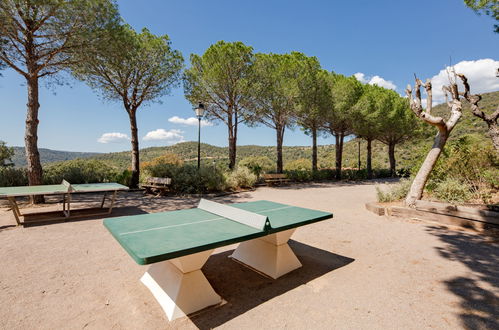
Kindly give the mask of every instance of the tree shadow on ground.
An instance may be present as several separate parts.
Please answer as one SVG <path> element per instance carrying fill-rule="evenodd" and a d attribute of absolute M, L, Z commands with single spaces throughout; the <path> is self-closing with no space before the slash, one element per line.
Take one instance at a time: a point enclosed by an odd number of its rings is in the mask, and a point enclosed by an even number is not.
<path fill-rule="evenodd" d="M 469 268 L 475 274 L 469 277 L 460 276 L 450 279 L 444 282 L 450 291 L 461 299 L 461 310 L 460 317 L 464 327 L 468 329 L 499 329 L 499 243 L 492 238 L 485 235 L 450 230 L 442 226 L 430 226 L 427 230 L 446 244 L 445 248 L 437 247 L 439 254 L 443 257 L 450 260 L 460 262 Z"/>
<path fill-rule="evenodd" d="M 219 326 L 269 300 L 285 293 L 328 273 L 351 263 L 354 259 L 346 257 L 294 241 L 290 239 L 289 244 L 302 263 L 302 267 L 276 280 L 271 279 L 253 271 L 236 262 L 226 260 L 234 251 L 228 251 L 211 256 L 203 268 L 203 271 L 216 291 L 226 302 L 220 306 L 207 309 L 197 314 L 190 316 L 192 322 L 201 329 L 209 329 Z"/>

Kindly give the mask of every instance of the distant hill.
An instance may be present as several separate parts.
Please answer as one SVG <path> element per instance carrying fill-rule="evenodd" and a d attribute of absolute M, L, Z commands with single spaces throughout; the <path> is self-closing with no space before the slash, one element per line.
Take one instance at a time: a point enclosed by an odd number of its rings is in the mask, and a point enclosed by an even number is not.
<path fill-rule="evenodd" d="M 98 153 L 82 152 L 59 151 L 50 149 L 40 148 L 39 151 L 42 164 L 79 158 L 86 158 L 93 157 L 99 155 Z M 25 151 L 24 147 L 14 147 L 14 156 L 12 160 L 15 166 L 26 166 L 26 160 Z"/>
<path fill-rule="evenodd" d="M 100 153 L 88 153 L 57 151 L 46 149 L 40 149 L 42 163 L 82 158 L 92 158 L 105 161 L 118 168 L 125 169 L 129 167 L 131 162 L 130 152 Z M 433 127 L 425 124 L 422 135 L 396 147 L 396 157 L 398 167 L 407 167 L 414 162 L 415 151 L 422 148 L 429 149 L 436 131 Z M 197 142 L 183 142 L 172 146 L 144 148 L 140 150 L 140 156 L 141 162 L 149 161 L 166 153 L 173 153 L 178 155 L 187 162 L 197 160 Z M 477 134 L 483 137 L 484 143 L 491 143 L 487 133 L 487 126 L 482 120 L 474 116 L 469 109 L 469 105 L 465 104 L 462 118 L 451 134 L 451 139 L 455 139 L 466 134 Z M 277 159 L 275 146 L 266 146 L 246 145 L 237 147 L 237 160 L 252 156 L 266 156 L 273 160 Z M 219 162 L 228 162 L 228 148 L 215 146 L 203 143 L 201 147 L 201 156 L 204 163 Z M 310 159 L 312 153 L 311 146 L 292 146 L 283 148 L 284 163 L 301 158 Z M 344 143 L 343 167 L 357 167 L 358 151 L 358 140 L 354 139 Z M 373 144 L 373 167 L 382 168 L 388 168 L 387 146 L 375 140 Z M 318 146 L 319 166 L 324 167 L 334 167 L 334 144 Z M 499 92 L 491 92 L 483 95 L 480 105 L 485 112 L 490 113 L 494 111 L 499 104 Z M 25 165 L 24 148 L 16 147 L 14 161 L 16 165 L 21 166 Z M 447 118 L 449 114 L 446 104 L 442 104 L 433 108 L 432 113 Z M 361 139 L 361 158 L 362 166 L 365 166 L 366 150 L 366 142 Z"/>

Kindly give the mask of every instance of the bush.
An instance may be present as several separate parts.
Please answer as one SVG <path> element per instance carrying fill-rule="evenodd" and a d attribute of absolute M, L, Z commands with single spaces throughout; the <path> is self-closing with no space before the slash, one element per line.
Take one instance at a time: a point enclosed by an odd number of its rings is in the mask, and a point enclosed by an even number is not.
<path fill-rule="evenodd" d="M 166 153 L 165 155 L 161 156 L 155 158 L 149 162 L 143 162 L 141 167 L 155 166 L 160 165 L 167 165 L 167 164 L 171 165 L 180 166 L 184 165 L 184 161 L 176 154 L 170 153 Z"/>
<path fill-rule="evenodd" d="M 241 166 L 232 171 L 227 173 L 225 179 L 226 177 L 226 182 L 227 188 L 232 189 L 236 189 L 240 187 L 243 188 L 252 188 L 255 184 L 257 180 L 257 176 L 247 167 Z"/>
<path fill-rule="evenodd" d="M 471 192 L 470 187 L 459 180 L 454 178 L 446 178 L 445 180 L 437 184 L 433 192 L 434 195 L 440 200 L 445 201 L 451 203 L 463 203 L 469 200 L 472 196 Z"/>
<path fill-rule="evenodd" d="M 74 160 L 59 162 L 49 165 L 44 168 L 43 179 L 44 184 L 57 184 L 61 183 L 63 179 L 73 184 L 109 182 L 116 178 L 117 172 L 116 170 L 105 163 L 101 161 L 95 160 L 76 159 Z"/>
<path fill-rule="evenodd" d="M 263 173 L 272 171 L 275 167 L 275 163 L 269 158 L 265 156 L 251 156 L 243 159 L 238 163 L 239 167 L 245 167 L 249 169 L 258 177 Z"/>
<path fill-rule="evenodd" d="M 312 163 L 310 159 L 301 158 L 296 160 L 289 162 L 285 164 L 284 169 L 286 171 L 311 171 L 312 165 Z"/>
<path fill-rule="evenodd" d="M 112 181 L 126 186 L 130 186 L 130 184 L 132 176 L 132 171 L 130 170 L 125 170 L 121 172 L 117 172 L 112 180 Z"/>
<path fill-rule="evenodd" d="M 0 187 L 23 186 L 28 185 L 28 181 L 26 169 L 23 168 L 7 167 L 0 166 Z"/>
<path fill-rule="evenodd" d="M 404 199 L 407 195 L 412 184 L 412 180 L 408 179 L 401 179 L 399 182 L 390 186 L 387 191 L 383 191 L 379 186 L 375 186 L 377 197 L 378 202 L 389 202 L 398 201 Z"/>

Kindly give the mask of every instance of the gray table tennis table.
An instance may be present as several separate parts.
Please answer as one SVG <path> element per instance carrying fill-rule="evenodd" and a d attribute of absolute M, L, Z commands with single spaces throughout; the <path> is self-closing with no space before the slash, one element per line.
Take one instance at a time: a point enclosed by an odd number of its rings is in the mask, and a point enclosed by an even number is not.
<path fill-rule="evenodd" d="M 10 187 L 0 187 L 0 198 L 8 198 L 15 218 L 18 225 L 25 224 L 28 222 L 39 222 L 61 220 L 66 220 L 71 218 L 103 214 L 111 214 L 118 191 L 128 190 L 129 188 L 123 185 L 116 183 L 71 184 L 64 180 L 61 184 L 55 185 L 22 186 Z M 46 212 L 39 212 L 26 214 L 22 214 L 17 203 L 16 197 L 36 196 L 34 195 L 62 195 L 62 199 L 63 207 L 62 211 Z M 100 203 L 100 207 L 71 210 L 71 195 L 77 193 L 99 193 L 103 193 L 103 197 Z M 107 193 L 111 193 L 111 199 L 108 207 L 104 209 Z"/>
<path fill-rule="evenodd" d="M 252 202 L 225 205 L 202 199 L 197 208 L 166 212 L 104 219 L 104 225 L 138 265 L 151 265 L 141 280 L 149 289 L 162 307 L 168 319 L 172 320 L 221 302 L 221 297 L 215 292 L 202 272 L 201 268 L 215 248 L 240 243 L 232 255 L 232 259 L 266 276 L 276 279 L 300 267 L 300 262 L 287 243 L 296 228 L 305 225 L 332 218 L 331 213 L 287 205 L 264 200 Z"/>

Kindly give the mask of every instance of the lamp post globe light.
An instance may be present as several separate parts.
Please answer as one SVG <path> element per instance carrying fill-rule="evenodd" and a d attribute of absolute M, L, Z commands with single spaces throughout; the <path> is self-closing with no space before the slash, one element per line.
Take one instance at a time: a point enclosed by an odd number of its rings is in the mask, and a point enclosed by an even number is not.
<path fill-rule="evenodd" d="M 204 114 L 205 110 L 204 105 L 201 103 L 199 103 L 197 107 L 197 108 L 194 109 L 196 114 L 196 116 L 198 119 L 198 160 L 197 167 L 199 171 L 200 165 L 200 136 L 201 120 Z"/>

